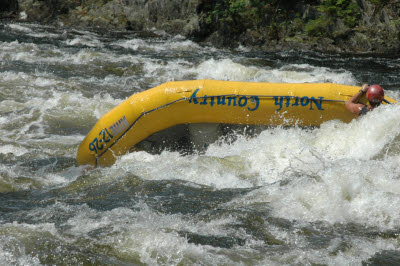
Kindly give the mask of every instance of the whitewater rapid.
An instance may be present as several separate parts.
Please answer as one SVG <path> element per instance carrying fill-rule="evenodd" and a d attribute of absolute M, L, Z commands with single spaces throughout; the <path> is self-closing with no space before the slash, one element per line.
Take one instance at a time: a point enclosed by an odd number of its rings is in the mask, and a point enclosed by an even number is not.
<path fill-rule="evenodd" d="M 120 157 L 112 167 L 89 170 L 76 166 L 76 153 L 79 144 L 100 117 L 131 95 L 172 80 L 210 79 L 258 82 L 329 82 L 358 86 L 365 82 L 381 84 L 389 97 L 400 100 L 399 59 L 364 56 L 344 56 L 294 52 L 256 53 L 242 47 L 236 50 L 225 50 L 195 43 L 182 37 L 156 32 L 150 37 L 136 33 L 106 33 L 55 28 L 32 24 L 4 24 L 0 29 L 0 207 L 0 264 L 11 265 L 83 264 L 170 265 L 184 264 L 207 265 L 291 265 L 295 264 L 360 265 L 366 261 L 384 263 L 400 257 L 398 238 L 400 215 L 400 168 L 400 107 L 396 105 L 382 106 L 362 118 L 346 123 L 334 120 L 315 128 L 283 127 L 264 128 L 252 136 L 238 131 L 231 140 L 223 138 L 212 144 L 202 153 L 185 153 L 167 150 L 154 154 L 144 151 L 133 152 Z"/>

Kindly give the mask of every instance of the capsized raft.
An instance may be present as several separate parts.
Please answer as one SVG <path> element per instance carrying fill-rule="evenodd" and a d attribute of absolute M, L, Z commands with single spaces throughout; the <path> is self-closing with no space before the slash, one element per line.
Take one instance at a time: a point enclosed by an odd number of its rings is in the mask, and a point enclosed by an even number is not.
<path fill-rule="evenodd" d="M 345 102 L 361 88 L 359 87 L 327 83 L 266 83 L 201 80 L 185 81 L 168 82 L 148 90 L 133 95 L 100 118 L 96 124 L 79 146 L 77 157 L 78 165 L 84 164 L 105 166 L 112 165 L 118 156 L 125 154 L 138 143 L 153 134 L 176 125 L 189 123 L 215 123 L 257 125 L 317 126 L 328 120 L 337 119 L 347 122 L 351 121 L 355 116 L 345 108 Z M 386 102 L 396 102 L 395 100 L 385 97 Z M 365 95 L 360 102 L 367 103 Z"/>

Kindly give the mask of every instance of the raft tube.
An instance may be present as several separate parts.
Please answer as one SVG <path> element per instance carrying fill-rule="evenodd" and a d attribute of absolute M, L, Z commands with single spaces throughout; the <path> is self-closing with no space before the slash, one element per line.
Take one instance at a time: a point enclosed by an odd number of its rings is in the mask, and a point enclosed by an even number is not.
<path fill-rule="evenodd" d="M 141 141 L 155 133 L 179 124 L 204 123 L 217 123 L 255 125 L 318 126 L 325 121 L 336 119 L 346 122 L 351 121 L 355 116 L 345 108 L 345 103 L 350 97 L 358 92 L 360 87 L 327 83 L 263 83 L 205 80 L 196 80 L 192 81 L 184 81 L 168 82 L 151 89 L 133 95 L 100 118 L 96 124 L 79 146 L 77 160 L 79 165 L 108 166 L 113 164 L 117 157 L 124 154 Z M 386 102 L 396 102 L 395 100 L 385 97 Z M 367 103 L 365 95 L 360 102 Z"/>

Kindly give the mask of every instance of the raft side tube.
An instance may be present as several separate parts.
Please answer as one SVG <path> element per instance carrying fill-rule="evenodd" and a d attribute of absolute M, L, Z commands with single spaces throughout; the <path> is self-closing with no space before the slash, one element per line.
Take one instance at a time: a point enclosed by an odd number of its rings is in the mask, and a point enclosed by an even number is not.
<path fill-rule="evenodd" d="M 184 81 L 168 82 L 148 90 L 133 95 L 103 116 L 96 124 L 79 146 L 77 160 L 79 165 L 85 164 L 107 166 L 113 164 L 117 157 L 127 153 L 133 146 L 155 133 L 173 126 L 182 124 L 207 123 L 260 125 L 317 126 L 328 120 L 337 119 L 347 122 L 351 121 L 355 116 L 344 107 L 345 102 L 358 91 L 360 87 L 327 83 L 263 83 L 205 80 L 196 80 L 192 81 Z M 385 97 L 390 102 L 396 102 L 395 100 Z M 362 102 L 366 103 L 366 98 L 362 97 Z"/>

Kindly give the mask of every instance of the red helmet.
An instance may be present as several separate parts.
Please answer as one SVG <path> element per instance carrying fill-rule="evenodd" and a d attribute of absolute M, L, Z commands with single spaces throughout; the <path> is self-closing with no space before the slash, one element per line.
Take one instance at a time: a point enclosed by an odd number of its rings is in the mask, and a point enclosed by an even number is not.
<path fill-rule="evenodd" d="M 367 95 L 366 93 L 369 102 L 373 105 L 379 104 L 383 101 L 384 97 L 384 91 L 382 87 L 378 85 L 372 85 L 368 88 Z"/>

